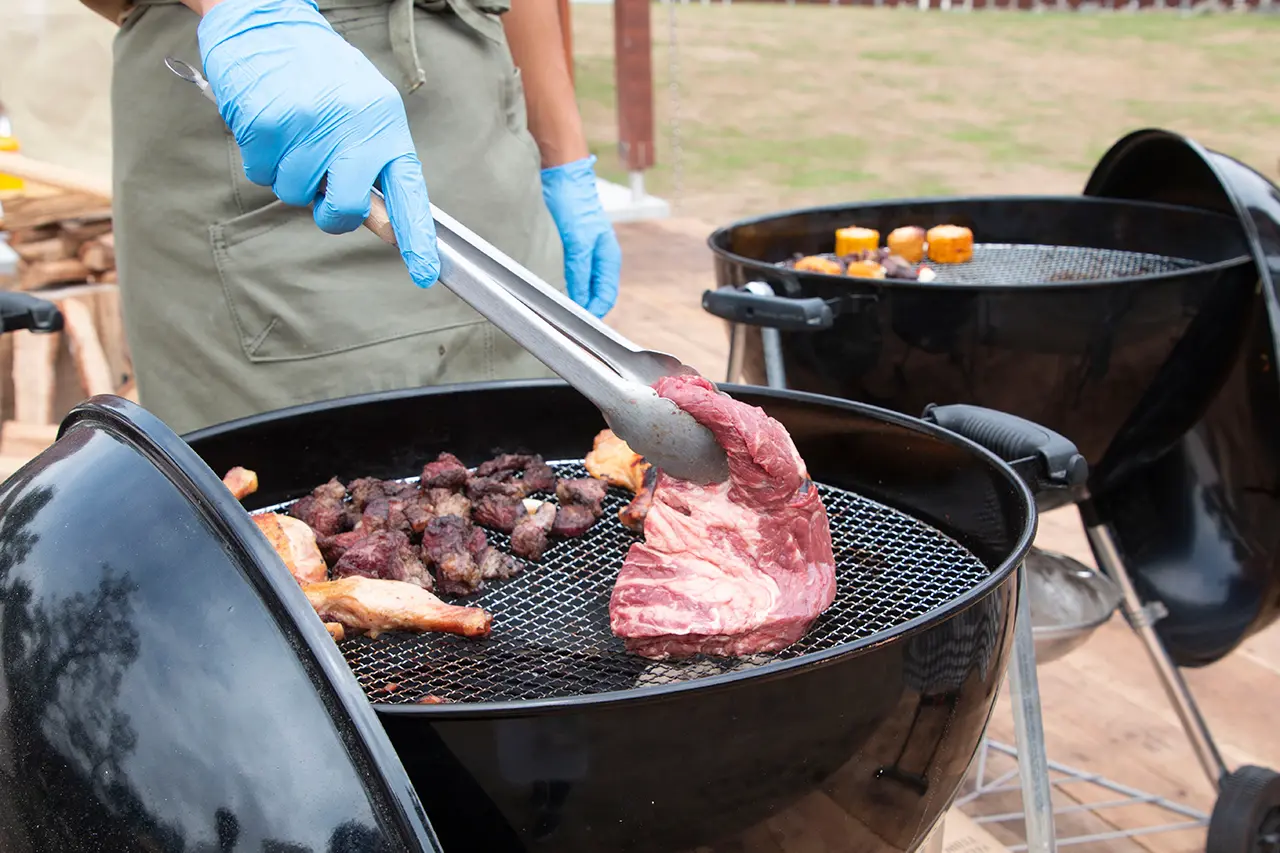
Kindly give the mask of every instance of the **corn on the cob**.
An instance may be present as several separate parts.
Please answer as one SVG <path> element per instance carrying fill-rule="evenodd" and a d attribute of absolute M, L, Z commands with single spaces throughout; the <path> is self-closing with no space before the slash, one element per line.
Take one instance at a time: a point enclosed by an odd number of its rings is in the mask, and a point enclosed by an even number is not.
<path fill-rule="evenodd" d="M 877 230 L 853 226 L 839 229 L 835 232 L 836 241 L 835 254 L 842 256 L 866 250 L 874 250 L 879 247 L 880 234 Z"/>
<path fill-rule="evenodd" d="M 887 236 L 887 245 L 891 252 L 911 263 L 918 263 L 924 258 L 924 246 L 926 234 L 923 228 L 912 226 L 906 226 L 895 229 Z"/>
<path fill-rule="evenodd" d="M 847 268 L 847 275 L 852 277 L 882 279 L 886 277 L 886 271 L 885 267 L 876 261 L 868 260 L 855 261 L 850 262 Z"/>
<path fill-rule="evenodd" d="M 928 255 L 931 260 L 938 263 L 961 263 L 969 261 L 973 254 L 973 235 L 970 229 L 961 226 L 949 225 L 941 225 L 931 228 L 926 234 Z"/>
<path fill-rule="evenodd" d="M 794 267 L 798 271 L 804 271 L 834 275 L 840 275 L 844 272 L 841 263 L 834 259 L 817 256 L 807 256 L 796 261 Z"/>

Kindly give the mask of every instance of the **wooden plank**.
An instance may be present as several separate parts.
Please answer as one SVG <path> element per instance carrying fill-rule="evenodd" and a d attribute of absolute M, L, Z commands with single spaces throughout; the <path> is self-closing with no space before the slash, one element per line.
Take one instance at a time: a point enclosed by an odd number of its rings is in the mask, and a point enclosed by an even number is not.
<path fill-rule="evenodd" d="M 101 345 L 93 314 L 81 299 L 66 299 L 59 303 L 65 319 L 65 331 L 77 369 L 81 385 L 87 397 L 114 393 L 118 384 L 113 377 L 111 367 Z"/>
<path fill-rule="evenodd" d="M 655 163 L 654 140 L 654 112 L 650 18 L 650 0 L 614 0 L 615 56 L 620 155 L 628 171 L 638 171 L 652 167 Z"/>
<path fill-rule="evenodd" d="M 30 263 L 61 260 L 74 256 L 75 252 L 69 252 L 63 240 L 58 237 L 50 238 L 27 243 L 15 243 L 10 245 L 23 261 Z"/>
<path fill-rule="evenodd" d="M 37 160 L 16 152 L 0 151 L 0 172 L 68 192 L 92 197 L 100 201 L 110 201 L 112 197 L 112 188 L 109 180 L 105 180 L 65 167 Z"/>
<path fill-rule="evenodd" d="M 21 457 L 29 458 L 39 454 L 57 439 L 58 424 L 42 424 L 26 423 L 10 420 L 0 426 L 0 456 Z"/>
<path fill-rule="evenodd" d="M 989 832 L 963 812 L 957 809 L 953 809 L 946 815 L 943 833 L 943 853 L 1008 853 L 1008 848 L 1002 844 Z"/>
<path fill-rule="evenodd" d="M 23 197 L 5 202 L 2 224 L 5 230 L 27 229 L 50 225 L 70 218 L 89 221 L 110 219 L 111 215 L 111 206 L 97 197 L 74 193 L 43 197 Z"/>
<path fill-rule="evenodd" d="M 99 237 L 87 240 L 78 247 L 77 257 L 92 273 L 102 273 L 115 269 L 116 263 L 113 234 L 108 233 Z"/>
<path fill-rule="evenodd" d="M 26 330 L 10 333 L 14 340 L 13 374 L 14 390 L 14 420 L 27 423 L 48 424 L 54 421 L 55 368 L 61 337 L 60 333 L 37 334 Z"/>
<path fill-rule="evenodd" d="M 33 291 L 55 284 L 66 284 L 86 281 L 90 273 L 89 268 L 77 258 L 45 261 L 34 263 L 25 263 L 20 265 L 16 290 Z"/>

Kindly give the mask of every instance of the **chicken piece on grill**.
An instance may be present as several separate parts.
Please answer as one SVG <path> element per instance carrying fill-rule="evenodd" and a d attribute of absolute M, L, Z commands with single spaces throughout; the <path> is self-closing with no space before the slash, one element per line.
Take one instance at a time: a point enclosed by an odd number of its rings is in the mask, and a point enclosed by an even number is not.
<path fill-rule="evenodd" d="M 476 554 L 487 546 L 485 534 L 468 520 L 456 515 L 446 515 L 432 519 L 424 530 L 422 550 L 426 563 L 435 569 L 437 582 L 441 591 L 449 594 L 464 595 L 474 593 L 482 586 L 483 578 Z"/>
<path fill-rule="evenodd" d="M 313 607 L 323 621 L 340 623 L 346 630 L 365 633 L 375 638 L 382 632 L 398 631 L 451 633 L 469 637 L 485 637 L 491 632 L 492 616 L 480 608 L 449 605 L 419 586 L 398 581 L 352 576 L 337 580 L 307 585 L 303 589 Z"/>
<path fill-rule="evenodd" d="M 622 525 L 635 532 L 643 532 L 645 519 L 652 502 L 657 480 L 657 470 L 652 468 L 646 473 L 643 488 L 628 504 L 619 511 L 618 515 Z"/>
<path fill-rule="evenodd" d="M 522 502 L 524 495 L 522 487 L 518 483 L 502 481 L 493 477 L 476 477 L 467 485 L 467 496 L 472 504 L 472 517 L 475 522 L 499 531 L 509 533 L 513 530 L 518 520 L 527 513 Z"/>
<path fill-rule="evenodd" d="M 539 492 L 554 490 L 556 483 L 555 473 L 540 455 L 518 454 L 503 454 L 478 466 L 475 473 L 476 477 L 493 478 L 509 482 L 517 472 L 521 474 L 521 478 L 517 481 L 523 489 L 523 497 Z"/>
<path fill-rule="evenodd" d="M 460 489 L 465 487 L 470 477 L 470 473 L 466 466 L 455 456 L 449 453 L 441 453 L 434 462 L 427 463 L 424 467 L 419 485 L 422 490 L 438 488 L 453 489 Z"/>
<path fill-rule="evenodd" d="M 327 566 L 319 548 L 314 531 L 306 524 L 298 519 L 274 513 L 265 513 L 251 516 L 254 522 L 266 537 L 289 571 L 300 584 L 320 582 L 327 579 Z"/>
<path fill-rule="evenodd" d="M 352 525 L 345 499 L 347 495 L 345 487 L 335 477 L 327 483 L 316 488 L 311 494 L 296 501 L 287 509 L 287 514 L 308 524 L 320 536 L 332 536 L 350 530 Z"/>
<path fill-rule="evenodd" d="M 579 478 L 560 481 L 555 490 L 559 504 L 552 530 L 554 534 L 566 537 L 581 536 L 596 523 L 603 513 L 603 505 L 607 490 L 607 486 L 603 481 L 592 478 Z"/>
<path fill-rule="evenodd" d="M 652 467 L 641 455 L 636 453 L 620 438 L 615 435 L 611 430 L 605 429 L 595 436 L 592 451 L 585 456 L 584 464 L 589 474 L 593 477 L 619 487 L 629 489 L 634 495 L 642 490 L 646 474 Z"/>
<path fill-rule="evenodd" d="M 223 482 L 238 501 L 257 491 L 259 483 L 256 472 L 237 466 L 229 470 L 223 478 Z"/>
<path fill-rule="evenodd" d="M 520 504 L 523 515 L 517 518 L 511 533 L 511 551 L 517 557 L 536 562 L 540 559 L 547 545 L 548 535 L 556 519 L 557 511 L 556 505 L 541 501 L 534 511 L 525 510 L 523 503 Z"/>
<path fill-rule="evenodd" d="M 407 582 L 429 590 L 433 588 L 433 579 L 406 535 L 399 530 L 385 530 L 375 532 L 364 537 L 350 546 L 333 567 L 334 576 L 339 578 L 355 576 Z"/>
<path fill-rule="evenodd" d="M 335 622 L 326 622 L 325 627 L 328 632 L 335 642 L 342 642 L 345 638 L 345 632 L 344 627 L 341 623 Z"/>

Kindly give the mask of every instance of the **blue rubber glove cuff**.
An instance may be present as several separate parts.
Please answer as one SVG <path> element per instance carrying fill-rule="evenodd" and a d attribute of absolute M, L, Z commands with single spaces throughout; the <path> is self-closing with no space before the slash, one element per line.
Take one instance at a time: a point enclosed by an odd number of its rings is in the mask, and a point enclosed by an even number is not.
<path fill-rule="evenodd" d="M 621 267 L 621 251 L 612 224 L 603 208 L 598 193 L 594 168 L 597 158 L 592 155 L 583 159 L 541 171 L 544 200 L 558 228 L 564 245 L 566 282 L 569 296 L 597 317 L 604 317 L 617 302 Z"/>

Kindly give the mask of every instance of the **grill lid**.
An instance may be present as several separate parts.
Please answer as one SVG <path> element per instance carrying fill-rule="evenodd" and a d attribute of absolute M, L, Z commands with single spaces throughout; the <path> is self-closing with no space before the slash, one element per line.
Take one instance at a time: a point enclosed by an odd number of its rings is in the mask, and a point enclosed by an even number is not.
<path fill-rule="evenodd" d="M 280 561 L 235 499 L 190 447 L 153 415 L 124 399 L 101 395 L 79 406 L 63 421 L 58 441 L 0 486 L 0 726 L 0 767 L 23 781 L 0 787 L 6 850 L 266 849 L 440 851 L 389 739 L 318 620 L 297 617 L 310 609 L 299 587 L 272 566 Z"/>

